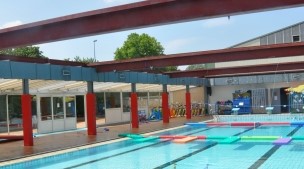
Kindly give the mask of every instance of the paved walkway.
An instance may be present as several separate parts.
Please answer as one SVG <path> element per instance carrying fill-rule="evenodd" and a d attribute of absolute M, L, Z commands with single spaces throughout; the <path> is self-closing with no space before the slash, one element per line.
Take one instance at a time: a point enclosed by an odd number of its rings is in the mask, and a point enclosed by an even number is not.
<path fill-rule="evenodd" d="M 211 119 L 211 117 L 194 117 L 190 120 L 186 120 L 184 116 L 179 118 L 172 118 L 168 124 L 163 124 L 162 121 L 145 123 L 140 124 L 139 129 L 132 129 L 130 124 L 119 125 L 113 126 L 106 126 L 110 131 L 104 131 L 105 127 L 101 127 L 97 128 L 97 136 L 88 136 L 85 130 L 81 131 L 69 132 L 57 134 L 52 134 L 44 136 L 34 138 L 34 147 L 23 147 L 23 141 L 8 142 L 4 143 L 0 143 L 0 161 L 6 161 L 27 156 L 46 153 L 84 145 L 111 140 L 119 138 L 117 134 L 124 133 L 145 133 L 165 129 L 180 126 L 187 122 L 191 121 L 195 122 L 200 121 Z"/>

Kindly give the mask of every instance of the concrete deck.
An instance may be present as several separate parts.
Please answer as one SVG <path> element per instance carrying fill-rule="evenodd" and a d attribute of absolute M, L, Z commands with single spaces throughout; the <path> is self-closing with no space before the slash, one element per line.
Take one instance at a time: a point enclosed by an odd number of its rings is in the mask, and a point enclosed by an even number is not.
<path fill-rule="evenodd" d="M 131 129 L 130 124 L 118 125 L 101 127 L 97 128 L 97 136 L 88 136 L 86 130 L 81 131 L 69 132 L 57 134 L 51 134 L 39 137 L 34 138 L 34 147 L 23 147 L 23 141 L 17 141 L 2 143 L 0 143 L 0 162 L 21 158 L 34 155 L 66 149 L 95 143 L 102 142 L 119 138 L 117 134 L 124 133 L 146 133 L 159 130 L 180 126 L 187 122 L 194 122 L 208 120 L 212 118 L 211 116 L 208 117 L 194 117 L 190 120 L 186 120 L 186 117 L 172 118 L 170 119 L 170 123 L 164 125 L 162 121 L 156 122 L 141 123 L 139 126 L 139 129 Z M 104 131 L 105 127 L 109 129 L 109 131 Z"/>

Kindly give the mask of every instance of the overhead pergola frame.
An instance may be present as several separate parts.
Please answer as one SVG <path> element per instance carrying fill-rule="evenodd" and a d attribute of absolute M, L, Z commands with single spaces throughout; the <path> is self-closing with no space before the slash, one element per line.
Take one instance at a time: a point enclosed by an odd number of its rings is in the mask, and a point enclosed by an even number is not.
<path fill-rule="evenodd" d="M 5 40 L 0 42 L 0 49 L 33 44 L 69 39 L 104 33 L 119 31 L 130 29 L 181 22 L 224 16 L 261 11 L 300 6 L 304 5 L 304 0 L 270 0 L 266 2 L 261 0 L 255 1 L 251 1 L 233 0 L 229 1 L 217 0 L 189 0 L 185 1 L 177 0 L 149 0 L 115 7 L 92 11 L 61 17 L 0 30 L 0 38 Z M 5 78 L 28 78 L 52 80 L 78 80 L 93 81 L 136 82 L 143 81 L 144 83 L 161 84 L 165 84 L 169 83 L 189 85 L 194 84 L 204 84 L 203 80 L 191 79 L 167 78 L 166 75 L 154 75 L 143 73 L 131 72 L 134 71 L 151 71 L 155 68 L 169 66 L 189 65 L 194 64 L 222 62 L 268 58 L 284 57 L 304 55 L 304 42 L 299 43 L 280 44 L 265 46 L 248 47 L 196 52 L 163 56 L 135 59 L 120 61 L 114 61 L 95 63 L 87 65 L 80 63 L 54 60 L 50 59 L 25 59 L 20 57 L 0 56 L 2 69 L 9 70 L 5 68 L 15 67 L 14 71 L 0 73 Z M 240 73 L 245 72 L 245 68 L 233 68 L 235 69 L 215 70 L 211 73 L 205 71 L 205 77 L 218 76 L 221 72 L 225 74 L 231 70 L 231 73 L 239 71 Z M 22 74 L 22 70 L 16 69 L 21 65 L 26 67 L 29 70 L 27 74 Z M 158 76 L 165 77 L 158 81 Z M 219 6 L 226 7 L 218 9 Z"/>
<path fill-rule="evenodd" d="M 131 29 L 160 25 L 210 18 L 248 13 L 285 8 L 295 7 L 304 5 L 304 0 L 257 0 L 253 1 L 243 0 L 162 0 L 147 0 L 140 2 L 92 11 L 71 15 L 61 17 L 23 25 L 15 27 L 0 30 L 0 39 L 6 39 L 0 41 L 0 49 L 51 42 L 88 36 Z"/>
<path fill-rule="evenodd" d="M 294 43 L 278 44 L 261 46 L 234 48 L 216 50 L 177 54 L 161 56 L 149 57 L 132 59 L 117 61 L 111 61 L 95 63 L 88 65 L 96 68 L 97 72 L 110 71 L 132 70 L 135 71 L 147 71 L 157 67 L 174 66 L 187 65 L 207 63 L 227 62 L 232 61 L 250 60 L 257 59 L 262 59 L 284 57 L 297 56 L 304 55 L 304 42 L 300 42 L 298 43 Z"/>
<path fill-rule="evenodd" d="M 194 20 L 219 16 L 228 16 L 241 13 L 303 5 L 304 0 L 270 0 L 266 1 L 262 0 L 250 1 L 236 0 L 150 0 L 137 3 L 100 10 L 92 11 L 48 20 L 6 29 L 0 31 L 0 49 L 50 42 L 81 37 L 136 28 Z M 60 80 L 64 80 L 63 87 L 74 84 L 68 82 L 74 80 L 87 82 L 86 108 L 87 130 L 89 135 L 96 135 L 96 100 L 93 90 L 93 82 L 107 81 L 108 80 L 121 82 L 124 78 L 126 82 L 132 83 L 131 96 L 131 108 L 132 128 L 139 128 L 137 98 L 135 83 L 162 84 L 168 85 L 172 83 L 186 85 L 186 118 L 191 120 L 191 102 L 189 89 L 189 85 L 193 83 L 198 83 L 201 85 L 208 81 L 188 77 L 175 79 L 171 78 L 167 75 L 146 75 L 136 72 L 127 72 L 117 73 L 117 71 L 130 70 L 112 63 L 111 67 L 116 66 L 114 69 L 104 65 L 88 65 L 94 67 L 75 66 L 45 63 L 25 63 L 16 61 L 4 60 L 0 60 L 0 78 L 13 78 L 22 79 L 22 94 L 21 98 L 24 146 L 33 146 L 33 140 L 31 104 L 31 98 L 29 90 L 29 79 Z M 274 49 L 268 55 L 267 52 L 257 56 L 249 50 L 237 53 L 235 50 L 232 56 L 226 57 L 241 60 L 247 60 L 248 58 L 244 59 L 241 54 L 248 53 L 253 56 L 247 55 L 250 59 L 255 59 L 258 57 L 271 57 L 272 53 L 276 57 L 285 57 L 288 52 L 285 51 L 284 56 L 281 56 L 279 51 L 276 47 L 272 47 L 277 49 L 275 54 Z M 163 122 L 169 124 L 168 92 L 162 94 Z M 146 61 L 140 63 L 133 63 L 133 65 L 140 65 L 142 69 L 162 66 L 161 62 L 152 59 L 153 65 L 149 65 Z M 179 65 L 188 64 L 179 59 L 173 63 Z M 165 66 L 170 66 L 170 60 L 162 60 L 162 62 L 166 62 Z M 193 57 L 195 63 L 202 63 L 202 60 L 196 61 Z M 289 53 L 289 56 L 295 56 L 295 53 Z M 103 67 L 108 67 L 108 70 L 104 70 Z M 290 49 L 297 45 L 287 47 Z M 217 60 L 218 56 L 212 58 Z M 55 84 L 55 88 L 60 87 Z M 211 56 L 215 54 L 210 52 Z M 23 69 L 27 70 L 26 74 Z"/>

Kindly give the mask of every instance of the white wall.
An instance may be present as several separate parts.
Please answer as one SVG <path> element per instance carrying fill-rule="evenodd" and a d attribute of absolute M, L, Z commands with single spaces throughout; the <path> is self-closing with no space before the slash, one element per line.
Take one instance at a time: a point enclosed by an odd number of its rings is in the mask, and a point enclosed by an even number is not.
<path fill-rule="evenodd" d="M 204 87 L 193 87 L 195 88 L 190 88 L 191 102 L 194 103 L 204 103 Z M 185 104 L 185 96 L 186 90 L 184 89 L 185 90 L 180 90 L 172 92 L 170 92 L 171 97 L 172 96 L 171 100 L 172 102 L 170 103 L 178 103 Z"/>
<path fill-rule="evenodd" d="M 254 40 L 247 42 L 246 42 L 234 47 L 234 48 L 243 47 L 258 46 L 260 46 L 260 38 Z"/>
<path fill-rule="evenodd" d="M 215 68 L 229 67 L 240 66 L 258 65 L 265 64 L 276 64 L 292 62 L 297 62 L 304 61 L 304 56 L 294 56 L 292 57 L 275 58 L 269 59 L 259 59 L 247 61 L 241 61 L 225 62 L 221 62 L 215 63 Z"/>
<path fill-rule="evenodd" d="M 209 103 L 213 105 L 214 106 L 217 101 L 224 101 L 231 100 L 232 102 L 233 98 L 232 93 L 233 93 L 237 90 L 247 91 L 248 90 L 262 88 L 267 88 L 268 90 L 268 103 L 272 102 L 271 101 L 271 97 L 270 89 L 273 89 L 287 87 L 295 87 L 301 84 L 303 84 L 303 82 L 292 82 L 286 83 L 277 83 L 257 84 L 240 85 L 236 85 L 216 86 L 212 86 L 212 94 L 209 98 Z"/>

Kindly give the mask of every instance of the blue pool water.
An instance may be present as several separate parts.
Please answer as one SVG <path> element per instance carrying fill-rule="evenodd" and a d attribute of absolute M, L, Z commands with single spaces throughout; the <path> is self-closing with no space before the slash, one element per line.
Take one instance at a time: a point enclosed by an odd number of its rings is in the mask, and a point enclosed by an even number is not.
<path fill-rule="evenodd" d="M 217 139 L 197 140 L 183 144 L 172 143 L 171 141 L 158 139 L 153 141 L 138 143 L 131 139 L 122 141 L 63 154 L 7 166 L 0 167 L 0 169 L 8 168 L 17 169 L 21 168 L 66 169 L 78 169 L 82 168 L 89 169 L 152 169 L 156 168 L 175 169 L 243 169 L 247 168 L 278 169 L 300 169 L 304 168 L 304 140 L 294 140 L 288 145 L 277 146 L 272 144 L 273 140 L 245 141 L 241 140 L 231 144 L 220 144 Z M 267 126 L 260 126 L 255 128 L 249 127 L 224 127 L 194 128 L 189 126 L 156 134 L 156 136 L 161 135 L 181 135 L 198 136 L 202 135 L 209 136 L 278 136 L 283 137 L 300 136 L 304 136 L 304 127 L 298 126 L 277 126 L 273 127 Z"/>

